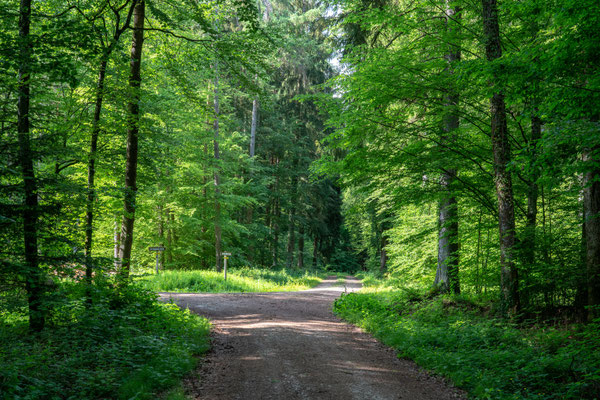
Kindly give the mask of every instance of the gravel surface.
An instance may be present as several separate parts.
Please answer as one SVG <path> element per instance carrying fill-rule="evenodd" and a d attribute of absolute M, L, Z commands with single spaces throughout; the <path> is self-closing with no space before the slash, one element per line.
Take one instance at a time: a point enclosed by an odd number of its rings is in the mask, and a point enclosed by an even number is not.
<path fill-rule="evenodd" d="M 207 294 L 161 293 L 162 300 L 173 299 L 176 303 L 210 319 L 213 325 L 212 348 L 196 371 L 185 380 L 186 394 L 195 399 L 244 399 L 363 399 L 367 400 L 386 399 L 466 399 L 462 392 L 445 384 L 442 379 L 429 375 L 410 361 L 398 359 L 394 352 L 357 328 L 342 321 L 331 313 L 332 303 L 344 291 L 354 291 L 360 289 L 360 282 L 349 276 L 343 285 L 333 277 L 322 281 L 316 288 L 299 292 L 271 293 Z"/>

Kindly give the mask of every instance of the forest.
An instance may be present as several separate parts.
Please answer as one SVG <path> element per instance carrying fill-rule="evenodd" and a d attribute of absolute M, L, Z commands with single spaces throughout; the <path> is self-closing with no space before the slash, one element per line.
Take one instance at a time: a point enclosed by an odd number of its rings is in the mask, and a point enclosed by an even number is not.
<path fill-rule="evenodd" d="M 363 291 L 343 294 L 332 307 L 338 316 L 359 326 L 407 358 L 450 380 L 472 398 L 595 399 L 600 388 L 600 2 L 591 0 L 0 0 L 0 399 L 186 398 L 179 383 L 209 348 L 210 323 L 203 317 L 157 300 L 156 292 L 278 291 L 307 289 L 329 275 L 361 277 Z M 232 275 L 223 281 L 224 260 Z"/>

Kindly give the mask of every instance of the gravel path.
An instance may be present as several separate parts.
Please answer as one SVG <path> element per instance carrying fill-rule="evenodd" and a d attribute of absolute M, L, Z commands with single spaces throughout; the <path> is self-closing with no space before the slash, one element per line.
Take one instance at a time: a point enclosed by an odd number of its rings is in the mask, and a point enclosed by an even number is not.
<path fill-rule="evenodd" d="M 323 280 L 316 288 L 299 292 L 224 294 L 195 294 L 161 293 L 163 300 L 172 298 L 176 303 L 210 319 L 213 324 L 212 348 L 196 372 L 185 380 L 186 393 L 194 399 L 238 399 L 242 400 L 261 399 L 361 399 L 369 400 L 384 399 L 466 399 L 461 392 L 444 384 L 442 380 L 427 374 L 410 361 L 398 359 L 393 351 L 352 325 L 343 322 L 331 313 L 332 303 L 344 291 L 354 291 L 360 289 L 360 282 L 350 276 L 342 286 L 334 277 Z"/>

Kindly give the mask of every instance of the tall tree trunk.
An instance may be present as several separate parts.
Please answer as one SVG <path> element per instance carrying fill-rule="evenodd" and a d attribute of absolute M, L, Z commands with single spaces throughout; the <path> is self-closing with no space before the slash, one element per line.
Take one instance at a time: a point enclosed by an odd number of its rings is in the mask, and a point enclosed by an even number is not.
<path fill-rule="evenodd" d="M 215 195 L 215 252 L 216 258 L 215 267 L 217 271 L 221 271 L 221 257 L 222 253 L 221 244 L 221 225 L 220 192 L 220 179 L 218 162 L 220 157 L 219 150 L 219 91 L 219 78 L 218 61 L 215 61 L 215 76 L 214 99 L 214 111 L 215 115 L 214 126 L 214 139 L 213 141 L 215 165 L 214 179 Z"/>
<path fill-rule="evenodd" d="M 440 182 L 444 197 L 439 206 L 438 264 L 434 284 L 442 292 L 451 291 L 456 294 L 460 293 L 459 270 L 458 206 L 457 198 L 452 192 L 452 185 L 458 172 L 454 168 L 443 171 Z M 455 89 L 451 88 L 445 98 L 445 107 L 443 119 L 443 133 L 440 142 L 444 144 L 454 142 L 456 133 L 459 126 L 459 116 L 457 110 L 459 95 Z M 447 32 L 451 33 L 458 28 L 461 12 L 460 7 L 452 6 L 450 2 L 446 0 L 446 22 Z M 445 57 L 448 63 L 446 71 L 451 76 L 454 72 L 454 64 L 461 59 L 460 45 L 451 44 Z"/>
<path fill-rule="evenodd" d="M 113 263 L 115 271 L 119 271 L 120 259 L 120 245 L 121 241 L 120 238 L 121 232 L 119 226 L 118 218 L 115 214 L 114 226 L 113 239 L 113 245 L 114 249 L 113 254 Z"/>
<path fill-rule="evenodd" d="M 458 235 L 458 224 L 457 201 L 454 196 L 450 195 L 439 205 L 439 225 L 438 248 L 438 264 L 434 284 L 442 292 L 447 292 L 451 290 L 454 293 L 460 293 L 460 288 L 458 272 L 458 254 L 459 250 Z M 448 180 L 450 173 L 445 172 L 442 176 L 442 186 L 447 190 L 449 185 Z"/>
<path fill-rule="evenodd" d="M 255 97 L 253 101 L 251 128 L 249 156 L 251 157 L 252 161 L 255 155 L 255 146 L 256 134 L 258 119 L 258 106 L 259 108 L 258 98 Z M 248 225 L 252 223 L 253 215 L 253 206 L 249 205 L 246 209 L 245 221 Z M 250 245 L 248 253 L 248 259 L 252 262 L 254 250 L 252 245 Z M 252 170 L 251 168 L 249 175 L 252 176 Z"/>
<path fill-rule="evenodd" d="M 600 167 L 600 145 L 593 148 L 584 150 L 583 159 L 584 163 L 589 163 L 590 169 L 584 175 L 584 210 L 586 255 L 588 307 L 590 307 L 587 316 L 588 322 L 600 316 Z"/>
<path fill-rule="evenodd" d="M 97 154 L 97 146 L 100 127 L 100 119 L 103 100 L 104 84 L 107 66 L 107 57 L 101 60 L 98 76 L 96 91 L 96 96 L 95 107 L 92 126 L 92 130 L 88 163 L 88 182 L 87 191 L 86 214 L 84 253 L 86 261 L 86 280 L 88 284 L 91 284 L 93 268 L 92 261 L 93 222 L 94 212 L 95 188 L 95 165 Z"/>
<path fill-rule="evenodd" d="M 483 210 L 480 207 L 479 214 L 478 225 L 478 229 L 476 253 L 476 260 L 475 283 L 475 291 L 478 295 L 481 291 L 480 282 L 481 281 L 480 264 L 481 239 L 482 235 L 481 234 L 481 226 Z"/>
<path fill-rule="evenodd" d="M 580 202 L 580 211 L 579 215 L 581 220 L 581 235 L 580 258 L 581 272 L 577 278 L 577 283 L 575 296 L 573 304 L 579 315 L 578 318 L 582 323 L 588 318 L 586 307 L 588 302 L 587 271 L 587 246 L 585 213 L 584 190 L 585 183 L 584 174 L 581 174 L 579 178 L 581 185 L 579 200 Z"/>
<path fill-rule="evenodd" d="M 537 143 L 541 137 L 541 120 L 537 115 L 533 115 L 531 122 L 531 135 L 529 161 L 531 170 L 529 174 L 529 178 L 527 194 L 526 231 L 525 237 L 523 241 L 524 257 L 524 261 L 531 266 L 535 261 L 535 251 L 536 243 L 535 230 L 537 222 L 537 204 L 539 192 L 537 181 L 539 175 L 533 164 L 534 164 L 537 158 Z M 533 112 L 537 114 L 537 108 Z"/>
<path fill-rule="evenodd" d="M 512 179 L 507 167 L 511 159 L 507 128 L 504 94 L 497 89 L 490 100 L 491 124 L 491 135 L 494 163 L 494 177 L 498 201 L 498 211 L 501 258 L 501 286 L 503 303 L 509 314 L 516 315 L 520 309 L 518 286 L 519 281 L 517 268 L 514 261 L 515 233 L 514 201 L 513 197 Z M 500 39 L 498 12 L 496 0 L 482 0 L 483 12 L 483 26 L 485 41 L 486 59 L 491 62 L 501 57 L 502 53 Z M 492 78 L 495 82 L 502 81 L 501 77 L 496 76 Z"/>
<path fill-rule="evenodd" d="M 158 222 L 158 231 L 159 245 L 164 247 L 164 226 L 165 228 L 164 219 L 164 207 L 161 205 L 157 206 Z M 161 270 L 164 270 L 165 252 L 161 251 L 159 257 L 159 266 Z"/>
<path fill-rule="evenodd" d="M 253 102 L 252 115 L 251 128 L 250 147 L 249 154 L 251 158 L 254 157 L 255 153 L 255 147 L 256 133 L 258 118 L 258 110 L 259 106 L 258 99 L 254 98 Z"/>
<path fill-rule="evenodd" d="M 296 198 L 297 178 L 293 176 L 292 181 L 292 190 L 291 203 L 289 212 L 288 225 L 288 234 L 287 253 L 287 257 L 286 264 L 287 268 L 291 268 L 293 266 L 293 262 L 295 243 L 295 228 Z"/>
<path fill-rule="evenodd" d="M 312 267 L 315 268 L 317 267 L 318 262 L 318 258 L 319 243 L 319 239 L 317 235 L 315 235 L 313 241 L 313 250 Z"/>
<path fill-rule="evenodd" d="M 30 106 L 30 95 L 31 61 L 33 48 L 30 35 L 31 0 L 21 0 L 20 6 L 19 29 L 19 50 L 20 62 L 18 74 L 18 86 L 17 127 L 19 147 L 19 161 L 24 185 L 25 205 L 23 209 L 23 226 L 25 259 L 27 267 L 25 284 L 28 298 L 29 326 L 32 331 L 41 331 L 45 323 L 45 315 L 42 307 L 43 289 L 43 273 L 39 266 L 38 253 L 38 238 L 37 234 L 38 216 L 38 196 L 30 140 L 30 124 L 29 120 Z"/>
<path fill-rule="evenodd" d="M 279 239 L 279 223 L 281 211 L 279 202 L 279 198 L 276 198 L 274 203 L 273 222 L 273 242 L 272 247 L 272 266 L 275 267 L 278 265 L 279 259 L 278 261 Z"/>
<path fill-rule="evenodd" d="M 380 251 L 380 271 L 381 273 L 385 273 L 387 269 L 387 263 L 388 257 L 386 247 L 388 243 L 388 237 L 386 233 L 384 232 L 383 231 L 380 237 L 381 238 Z"/>
<path fill-rule="evenodd" d="M 292 206 L 289 212 L 288 225 L 288 236 L 287 251 L 287 255 L 286 264 L 287 268 L 291 268 L 293 265 L 293 257 L 295 245 L 295 208 L 296 207 Z"/>
<path fill-rule="evenodd" d="M 538 112 L 537 107 L 534 107 L 531 122 L 531 136 L 529 146 L 529 164 L 530 170 L 527 185 L 527 200 L 526 223 L 523 240 L 521 241 L 523 258 L 526 267 L 522 272 L 521 279 L 527 281 L 528 268 L 531 268 L 535 262 L 536 236 L 537 214 L 537 204 L 539 192 L 537 181 L 539 177 L 535 164 L 537 157 L 537 146 L 538 142 L 541 137 L 541 120 L 537 114 Z M 521 300 L 523 307 L 527 308 L 529 301 L 529 293 L 525 289 L 521 294 Z"/>
<path fill-rule="evenodd" d="M 86 261 L 86 280 L 88 284 L 91 284 L 93 268 L 92 259 L 94 206 L 95 194 L 95 165 L 97 157 L 97 146 L 100 129 L 100 123 L 104 94 L 105 79 L 106 75 L 108 61 L 121 35 L 128 27 L 135 8 L 135 4 L 137 0 L 133 0 L 123 27 L 119 27 L 119 11 L 115 11 L 116 21 L 116 25 L 112 40 L 103 52 L 98 73 L 98 78 L 96 86 L 96 91 L 95 106 L 92 124 L 92 129 L 90 143 L 90 149 L 88 161 L 88 179 L 86 209 L 86 219 L 85 234 L 84 253 Z"/>
<path fill-rule="evenodd" d="M 167 254 L 167 261 L 169 264 L 173 263 L 173 249 L 175 241 L 174 238 L 174 214 L 167 207 L 166 211 L 167 223 L 167 246 L 166 250 Z"/>
<path fill-rule="evenodd" d="M 304 266 L 304 239 L 305 241 L 304 232 L 304 227 L 301 223 L 299 227 L 298 238 L 298 261 L 297 265 L 301 270 Z"/>
<path fill-rule="evenodd" d="M 132 93 L 132 97 L 128 105 L 128 135 L 127 140 L 125 182 L 124 211 L 122 226 L 120 258 L 121 262 L 119 276 L 121 284 L 126 284 L 129 279 L 134 226 L 137 188 L 138 137 L 139 133 L 141 72 L 142 50 L 144 35 L 145 1 L 143 0 L 136 4 L 133 13 L 133 36 L 131 52 L 129 87 Z"/>

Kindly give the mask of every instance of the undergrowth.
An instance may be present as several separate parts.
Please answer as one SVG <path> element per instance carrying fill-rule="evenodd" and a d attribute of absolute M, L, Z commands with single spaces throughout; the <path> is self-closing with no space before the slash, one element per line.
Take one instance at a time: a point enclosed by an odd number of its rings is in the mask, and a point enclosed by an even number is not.
<path fill-rule="evenodd" d="M 98 293 L 92 306 L 87 305 L 79 294 L 71 293 L 73 298 L 64 298 L 52 305 L 47 327 L 40 333 L 30 334 L 27 329 L 27 320 L 16 311 L 0 313 L 0 398 L 5 399 L 155 399 L 162 392 L 179 383 L 182 376 L 194 368 L 197 356 L 208 349 L 209 324 L 207 320 L 189 312 L 181 310 L 173 304 L 160 304 L 155 295 L 139 288 L 132 287 L 118 295 L 107 290 Z M 78 291 L 76 285 L 65 290 Z"/>
<path fill-rule="evenodd" d="M 264 292 L 305 290 L 315 286 L 320 282 L 325 273 L 305 270 L 281 269 L 276 270 L 251 268 L 228 269 L 227 280 L 225 280 L 222 272 L 206 270 L 167 270 L 155 275 L 147 275 L 140 278 L 139 283 L 145 288 L 160 292 Z"/>
<path fill-rule="evenodd" d="M 397 350 L 399 356 L 411 359 L 424 367 L 450 379 L 457 386 L 466 390 L 473 399 L 597 399 L 600 392 L 600 320 L 586 326 L 573 326 L 561 328 L 531 327 L 524 329 L 503 320 L 490 316 L 488 305 L 466 296 L 445 297 L 441 296 L 430 298 L 428 293 L 411 289 L 389 289 L 343 295 L 334 305 L 335 312 L 340 316 L 372 333 L 383 342 Z"/>

